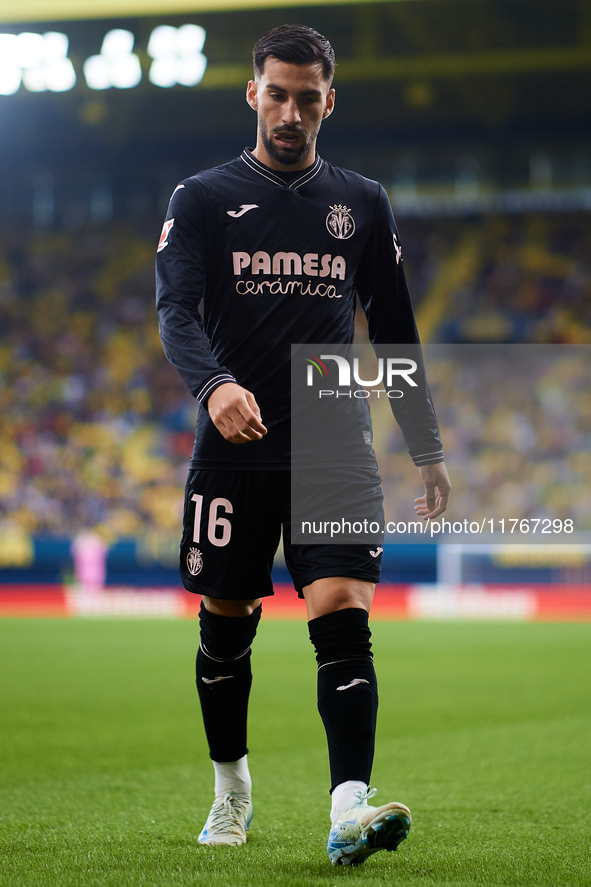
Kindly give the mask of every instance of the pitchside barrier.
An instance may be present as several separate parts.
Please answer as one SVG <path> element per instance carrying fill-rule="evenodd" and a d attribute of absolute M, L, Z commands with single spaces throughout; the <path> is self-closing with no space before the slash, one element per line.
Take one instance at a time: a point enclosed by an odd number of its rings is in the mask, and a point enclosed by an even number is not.
<path fill-rule="evenodd" d="M 472 543 L 453 545 L 386 545 L 383 557 L 383 580 L 377 587 L 372 613 L 373 618 L 426 619 L 503 619 L 518 620 L 591 618 L 591 545 L 481 545 Z M 120 542 L 107 553 L 106 582 L 85 584 L 74 579 L 70 540 L 37 540 L 29 559 L 18 566 L 0 568 L 0 616 L 105 616 L 196 617 L 201 599 L 180 589 L 172 548 L 160 562 L 156 556 L 150 561 L 129 541 Z M 293 590 L 279 550 L 274 570 L 275 596 L 264 601 L 266 618 L 305 618 L 305 606 Z"/>
<path fill-rule="evenodd" d="M 535 620 L 570 621 L 591 619 L 591 593 L 588 585 L 567 585 L 561 586 L 533 584 L 509 585 L 476 584 L 462 586 L 442 584 L 399 584 L 381 583 L 377 588 L 372 611 L 372 619 L 486 620 L 531 621 Z M 178 588 L 139 588 L 110 586 L 89 592 L 75 586 L 22 584 L 0 587 L 0 617 L 130 617 L 197 618 L 201 598 Z M 274 596 L 263 600 L 264 618 L 289 619 L 306 619 L 305 603 L 299 599 L 290 585 L 277 583 Z"/>
<path fill-rule="evenodd" d="M 480 544 L 471 542 L 464 544 L 385 544 L 382 565 L 382 581 L 391 584 L 433 584 L 437 582 L 449 585 L 475 584 L 512 585 L 531 584 L 548 585 L 591 586 L 591 545 L 555 544 L 550 545 Z M 120 587 L 149 588 L 176 587 L 179 581 L 178 566 L 178 538 L 163 535 L 156 539 L 119 539 L 104 552 L 105 559 L 103 584 Z M 71 539 L 64 537 L 40 537 L 31 537 L 19 546 L 16 539 L 0 539 L 0 585 L 73 585 L 76 581 Z M 274 583 L 285 584 L 290 582 L 280 547 L 275 562 Z"/>

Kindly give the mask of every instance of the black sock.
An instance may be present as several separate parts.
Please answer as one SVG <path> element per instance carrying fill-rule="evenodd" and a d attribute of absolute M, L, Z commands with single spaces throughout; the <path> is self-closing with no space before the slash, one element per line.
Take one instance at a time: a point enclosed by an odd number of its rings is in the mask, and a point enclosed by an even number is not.
<path fill-rule="evenodd" d="M 374 753 L 378 702 L 377 683 L 372 656 L 367 611 L 359 608 L 351 608 L 328 614 L 312 620 L 308 623 L 310 638 L 315 648 L 318 665 L 318 708 L 327 734 L 331 779 L 331 791 L 342 782 L 356 779 L 369 784 Z"/>
<path fill-rule="evenodd" d="M 261 605 L 247 617 L 228 617 L 210 613 L 202 603 L 200 611 L 200 630 L 201 640 L 196 662 L 196 680 L 211 759 L 220 762 L 236 761 L 248 752 L 246 742 L 248 700 L 252 681 L 250 645 L 255 636 L 262 609 Z"/>

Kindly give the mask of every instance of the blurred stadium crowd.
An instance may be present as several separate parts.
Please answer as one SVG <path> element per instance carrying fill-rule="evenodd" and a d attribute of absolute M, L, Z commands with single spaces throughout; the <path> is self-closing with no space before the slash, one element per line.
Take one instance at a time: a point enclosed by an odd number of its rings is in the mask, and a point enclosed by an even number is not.
<path fill-rule="evenodd" d="M 45 235 L 4 230 L 0 258 L 0 522 L 29 534 L 54 534 L 73 537 L 86 527 L 98 530 L 108 542 L 153 531 L 176 536 L 180 525 L 184 483 L 196 412 L 193 400 L 163 356 L 155 321 L 153 271 L 155 240 L 124 225 Z M 407 272 L 425 341 L 463 343 L 512 343 L 580 345 L 591 341 L 591 220 L 580 213 L 406 220 L 400 225 Z M 591 487 L 591 470 L 587 455 L 591 441 L 591 406 L 588 395 L 589 362 L 581 361 L 573 350 L 545 369 L 537 362 L 530 376 L 517 385 L 508 360 L 500 359 L 474 373 L 467 364 L 441 356 L 433 360 L 430 379 L 454 482 L 454 513 L 461 519 L 511 512 L 511 517 L 546 516 L 576 519 L 577 529 L 591 528 L 581 492 Z M 376 434 L 387 454 L 381 466 L 387 501 L 406 503 L 401 514 L 407 519 L 417 492 L 416 475 L 391 419 L 376 415 Z M 461 271 L 442 286 L 452 265 Z"/>
<path fill-rule="evenodd" d="M 492 519 L 497 532 L 502 518 L 506 523 L 513 519 L 572 521 L 573 531 L 591 530 L 591 516 L 588 505 L 591 494 L 591 403 L 588 386 L 591 369 L 591 346 L 475 346 L 425 347 L 427 370 L 440 423 L 450 475 L 453 479 L 453 495 L 448 520 L 475 522 L 488 528 Z M 372 410 L 375 444 L 383 477 L 387 520 L 406 521 L 413 518 L 412 502 L 419 493 L 414 469 L 409 467 L 400 430 L 392 424 L 386 405 L 380 402 L 379 410 Z M 526 520 L 525 541 L 529 530 Z M 499 541 L 517 541 L 508 537 Z"/>
<path fill-rule="evenodd" d="M 163 356 L 155 322 L 153 271 L 154 244 L 121 228 L 95 232 L 7 239 L 0 265 L 0 295 L 3 318 L 0 352 L 1 372 L 0 494 L 3 516 L 32 532 L 74 536 L 82 528 L 98 528 L 110 542 L 116 537 L 139 535 L 147 528 L 177 529 L 184 465 L 191 446 L 194 411 L 191 399 Z"/>

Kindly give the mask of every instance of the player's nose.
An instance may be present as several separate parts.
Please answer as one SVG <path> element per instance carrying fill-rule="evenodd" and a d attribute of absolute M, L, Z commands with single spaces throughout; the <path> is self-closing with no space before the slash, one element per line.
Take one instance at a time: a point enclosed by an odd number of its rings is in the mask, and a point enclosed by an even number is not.
<path fill-rule="evenodd" d="M 288 99 L 285 103 L 283 109 L 283 122 L 292 125 L 297 124 L 301 122 L 301 116 L 297 101 L 294 99 Z"/>

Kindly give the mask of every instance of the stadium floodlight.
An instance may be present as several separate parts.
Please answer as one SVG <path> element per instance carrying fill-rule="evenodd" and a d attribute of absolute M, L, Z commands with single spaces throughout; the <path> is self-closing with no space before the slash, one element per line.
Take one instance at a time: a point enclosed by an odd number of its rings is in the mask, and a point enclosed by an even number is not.
<path fill-rule="evenodd" d="M 17 65 L 18 49 L 18 36 L 11 34 L 0 34 L 0 95 L 11 95 L 18 91 L 21 83 L 21 68 Z"/>
<path fill-rule="evenodd" d="M 154 59 L 169 56 L 174 56 L 176 51 L 176 35 L 177 29 L 171 26 L 166 25 L 162 25 L 155 28 L 152 32 L 149 39 L 147 50 L 148 54 Z"/>
<path fill-rule="evenodd" d="M 17 92 L 21 84 L 22 72 L 18 67 L 0 62 L 0 95 L 11 95 Z M 1 49 L 0 52 L 1 57 Z"/>
<path fill-rule="evenodd" d="M 129 56 L 132 52 L 134 44 L 134 35 L 129 31 L 121 29 L 114 29 L 107 33 L 104 38 L 100 54 L 111 59 L 116 60 Z"/>
<path fill-rule="evenodd" d="M 19 35 L 19 39 L 26 36 L 33 36 L 40 37 L 42 42 L 32 41 L 27 45 L 28 55 L 27 61 L 35 63 L 24 64 L 25 59 L 24 54 L 21 63 L 24 69 L 22 78 L 25 86 L 29 91 L 40 92 L 48 90 L 55 92 L 63 92 L 72 89 L 76 82 L 76 75 L 71 60 L 67 58 L 69 43 L 68 38 L 65 34 L 58 32 L 48 32 L 43 35 Z"/>
<path fill-rule="evenodd" d="M 140 63 L 138 56 L 132 53 L 135 38 L 131 32 L 121 29 L 114 29 L 106 34 L 103 40 L 100 55 L 92 56 L 85 61 L 83 68 L 87 84 L 92 89 L 101 90 L 113 87 L 124 89 L 132 88 L 138 85 L 141 80 L 142 75 Z"/>
<path fill-rule="evenodd" d="M 22 82 L 29 91 L 38 92 L 48 91 L 61 92 L 72 89 L 76 82 L 76 76 L 72 63 L 67 57 L 69 44 L 67 36 L 59 32 L 49 32 L 45 34 L 25 32 L 17 35 L 0 34 L 0 94 L 8 95 L 13 94 L 18 90 Z"/>
<path fill-rule="evenodd" d="M 158 26 L 153 30 L 148 43 L 148 53 L 153 59 L 149 74 L 150 81 L 156 86 L 168 88 L 178 84 L 189 87 L 197 85 L 202 80 L 207 64 L 207 59 L 202 52 L 207 32 L 200 25 L 186 24 L 178 28 L 165 25 Z"/>
<path fill-rule="evenodd" d="M 18 55 L 16 61 L 19 66 L 23 69 L 36 68 L 41 64 L 44 56 L 44 39 L 42 34 L 25 32 L 18 35 Z"/>
<path fill-rule="evenodd" d="M 69 59 L 58 59 L 47 62 L 39 67 L 23 71 L 23 83 L 28 90 L 35 92 L 40 92 L 48 90 L 54 92 L 63 92 L 71 90 L 76 82 L 76 75 L 72 63 Z"/>
<path fill-rule="evenodd" d="M 0 34 L 0 63 L 2 66 L 17 65 L 18 51 L 19 45 L 18 36 L 13 34 Z"/>

